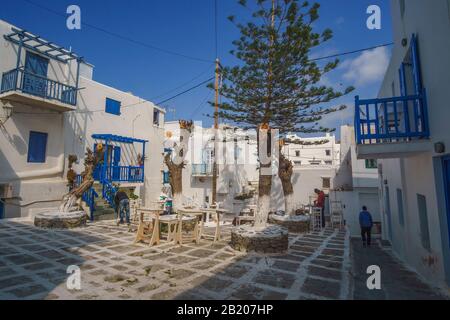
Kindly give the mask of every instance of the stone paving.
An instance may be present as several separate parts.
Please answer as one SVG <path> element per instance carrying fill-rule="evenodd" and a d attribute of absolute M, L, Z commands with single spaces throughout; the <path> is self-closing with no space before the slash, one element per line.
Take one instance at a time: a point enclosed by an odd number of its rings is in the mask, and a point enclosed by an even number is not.
<path fill-rule="evenodd" d="M 134 234 L 127 232 L 126 227 L 118 227 L 109 222 L 97 222 L 81 229 L 56 231 L 37 229 L 31 223 L 6 221 L 0 223 L 0 299 L 345 299 L 349 298 L 349 239 L 345 232 L 326 229 L 320 233 L 312 233 L 304 235 L 289 235 L 289 250 L 284 254 L 273 255 L 249 254 L 234 251 L 229 246 L 231 227 L 222 227 L 223 240 L 215 243 L 203 239 L 200 244 L 187 244 L 181 247 L 168 243 L 152 248 L 143 244 L 133 245 Z M 81 268 L 81 290 L 68 290 L 66 283 L 68 276 L 67 269 L 72 264 Z"/>
<path fill-rule="evenodd" d="M 412 271 L 407 268 L 399 261 L 394 256 L 389 247 L 383 247 L 378 240 L 371 248 L 363 248 L 361 240 L 357 239 L 351 239 L 351 255 L 352 266 L 351 270 L 352 288 L 351 298 L 358 300 L 434 300 L 449 299 L 436 288 L 432 288 L 426 284 Z M 380 267 L 381 273 L 381 290 L 368 290 L 366 283 L 368 276 L 366 272 L 367 268 L 372 265 L 376 265 Z"/>

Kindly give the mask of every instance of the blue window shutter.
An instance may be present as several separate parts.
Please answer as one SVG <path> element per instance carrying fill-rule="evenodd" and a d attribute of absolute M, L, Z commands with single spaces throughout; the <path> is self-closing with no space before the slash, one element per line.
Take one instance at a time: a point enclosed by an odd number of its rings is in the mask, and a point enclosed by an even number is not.
<path fill-rule="evenodd" d="M 121 114 L 120 112 L 121 102 L 108 98 L 106 98 L 106 103 L 105 112 L 116 115 L 120 115 Z"/>
<path fill-rule="evenodd" d="M 400 90 L 401 96 L 405 96 L 407 95 L 406 88 L 406 84 L 405 69 L 405 65 L 403 62 L 401 65 L 401 69 L 400 67 L 399 72 Z"/>
<path fill-rule="evenodd" d="M 418 46 L 417 38 L 416 34 L 412 36 L 411 45 L 412 58 L 413 68 L 414 82 L 415 88 L 415 92 L 416 94 L 420 94 L 422 90 L 421 68 L 420 61 Z"/>
<path fill-rule="evenodd" d="M 28 154 L 28 163 L 45 163 L 46 153 L 47 142 L 48 134 L 39 132 L 30 131 L 29 141 Z"/>
<path fill-rule="evenodd" d="M 39 76 L 47 77 L 47 75 L 49 60 L 33 53 L 27 51 L 25 65 L 25 70 L 36 75 L 41 75 Z"/>

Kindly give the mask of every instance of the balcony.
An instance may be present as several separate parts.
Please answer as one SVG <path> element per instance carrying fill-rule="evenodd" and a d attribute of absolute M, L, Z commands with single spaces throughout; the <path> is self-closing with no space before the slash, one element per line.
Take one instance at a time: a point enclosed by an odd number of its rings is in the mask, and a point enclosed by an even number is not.
<path fill-rule="evenodd" d="M 192 176 L 212 176 L 213 172 L 213 164 L 192 164 Z"/>
<path fill-rule="evenodd" d="M 71 111 L 76 109 L 77 97 L 77 88 L 40 76 L 27 72 L 19 68 L 3 73 L 2 77 L 0 93 L 0 99 L 49 108 L 56 111 Z"/>
<path fill-rule="evenodd" d="M 364 100 L 360 100 L 358 96 L 355 99 L 355 130 L 357 146 L 356 150 L 358 159 L 383 159 L 408 157 L 419 153 L 431 151 L 432 147 L 429 139 L 430 135 L 428 118 L 426 92 L 424 88 L 421 94 L 417 95 L 387 98 Z"/>

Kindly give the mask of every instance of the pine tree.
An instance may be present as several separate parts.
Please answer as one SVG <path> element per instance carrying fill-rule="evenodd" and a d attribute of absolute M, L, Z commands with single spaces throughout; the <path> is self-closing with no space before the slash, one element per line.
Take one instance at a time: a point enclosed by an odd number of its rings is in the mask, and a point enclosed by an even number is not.
<path fill-rule="evenodd" d="M 313 24 L 319 17 L 319 3 L 312 4 L 295 0 L 254 0 L 256 8 L 251 21 L 244 24 L 236 23 L 234 17 L 229 18 L 240 31 L 241 37 L 233 43 L 236 49 L 230 52 L 242 62 L 238 66 L 222 68 L 222 74 L 225 81 L 221 89 L 223 101 L 220 105 L 219 117 L 247 128 L 257 129 L 258 134 L 269 135 L 271 129 L 278 129 L 282 135 L 291 132 L 303 133 L 330 132 L 334 130 L 319 126 L 319 122 L 325 114 L 344 109 L 344 105 L 338 108 L 324 107 L 323 105 L 352 91 L 352 86 L 341 92 L 321 83 L 322 76 L 337 68 L 339 60 L 335 60 L 321 66 L 310 59 L 311 50 L 332 39 L 332 32 L 329 28 L 320 33 L 313 30 Z M 260 165 L 258 213 L 255 225 L 261 227 L 265 225 L 270 207 L 270 193 L 273 176 L 261 175 L 261 169 L 270 168 L 271 164 Z M 246 0 L 238 0 L 242 6 L 249 8 Z M 260 161 L 262 155 L 258 150 Z"/>

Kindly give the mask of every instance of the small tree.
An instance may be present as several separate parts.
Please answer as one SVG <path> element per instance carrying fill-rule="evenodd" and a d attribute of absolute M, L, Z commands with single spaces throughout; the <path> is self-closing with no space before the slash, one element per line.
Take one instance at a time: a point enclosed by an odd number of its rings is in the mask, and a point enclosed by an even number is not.
<path fill-rule="evenodd" d="M 182 172 L 186 165 L 184 160 L 187 154 L 190 135 L 192 131 L 193 127 L 193 121 L 179 120 L 180 130 L 180 141 L 174 145 L 174 153 L 166 153 L 164 158 L 164 162 L 169 170 L 169 185 L 170 183 L 173 199 L 173 205 L 176 210 L 181 208 L 182 202 Z"/>
<path fill-rule="evenodd" d="M 322 105 L 352 91 L 352 86 L 341 92 L 320 83 L 322 76 L 335 69 L 340 61 L 336 60 L 320 66 L 309 58 L 312 49 L 331 39 L 332 31 L 327 29 L 320 33 L 314 31 L 312 25 L 319 17 L 318 11 L 321 6 L 316 3 L 311 5 L 307 2 L 301 3 L 297 0 L 255 0 L 256 9 L 253 14 L 253 21 L 244 24 L 236 23 L 242 36 L 232 44 L 237 48 L 230 52 L 242 62 L 238 65 L 221 69 L 225 80 L 221 90 L 224 102 L 220 104 L 219 117 L 242 125 L 248 128 L 256 128 L 259 136 L 269 134 L 269 128 L 278 129 L 282 135 L 290 132 L 309 133 L 334 131 L 318 125 L 323 115 L 343 109 L 344 106 L 336 108 L 324 107 Z M 272 182 L 272 175 L 261 175 L 262 169 L 267 169 L 271 164 L 260 165 L 258 210 L 255 226 L 261 227 L 265 225 L 270 207 L 270 193 Z M 246 0 L 239 0 L 240 5 L 247 6 Z M 258 147 L 259 160 L 263 155 Z M 230 17 L 231 22 L 235 21 L 235 17 Z"/>

